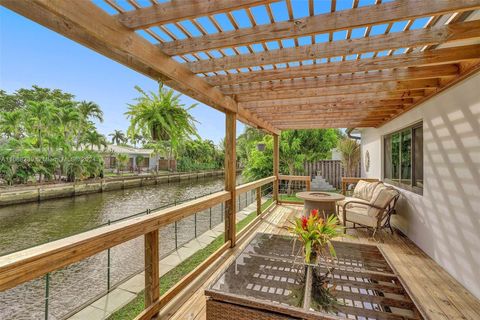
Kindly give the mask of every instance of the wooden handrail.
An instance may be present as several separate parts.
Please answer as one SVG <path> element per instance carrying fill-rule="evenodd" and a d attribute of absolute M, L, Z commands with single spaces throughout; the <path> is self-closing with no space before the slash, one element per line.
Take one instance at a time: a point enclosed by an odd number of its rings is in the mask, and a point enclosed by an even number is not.
<path fill-rule="evenodd" d="M 200 211 L 207 209 L 230 199 L 230 192 L 221 191 L 207 196 L 143 216 L 130 219 L 62 239 L 0 257 L 0 291 L 6 290 L 66 266 L 84 259 L 102 251 L 148 233 Z"/>
<path fill-rule="evenodd" d="M 306 190 L 309 191 L 311 190 L 311 177 L 309 176 L 303 176 L 285 175 L 279 175 L 279 182 L 280 180 L 295 181 L 305 181 L 306 183 Z"/>
<path fill-rule="evenodd" d="M 283 180 L 298 181 L 310 181 L 311 179 L 311 177 L 309 176 L 303 176 L 285 175 L 279 175 L 279 180 Z"/>
<path fill-rule="evenodd" d="M 237 195 L 243 193 L 244 193 L 262 186 L 264 185 L 275 181 L 275 176 L 271 176 L 245 184 L 237 186 L 236 189 Z"/>
<path fill-rule="evenodd" d="M 226 191 L 222 191 L 171 207 L 167 208 L 142 216 L 133 218 L 51 242 L 0 257 L 0 292 L 9 289 L 81 260 L 120 244 L 141 236 L 149 234 L 164 226 L 224 202 L 230 200 L 230 193 Z M 276 177 L 272 176 L 236 187 L 238 193 L 246 192 L 260 187 L 274 181 Z"/>

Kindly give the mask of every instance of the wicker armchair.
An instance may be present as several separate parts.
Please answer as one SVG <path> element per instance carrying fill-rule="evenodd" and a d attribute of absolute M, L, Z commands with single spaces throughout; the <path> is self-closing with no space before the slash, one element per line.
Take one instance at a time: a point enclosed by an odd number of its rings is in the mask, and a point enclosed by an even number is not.
<path fill-rule="evenodd" d="M 379 229 L 385 228 L 389 228 L 391 233 L 394 234 L 390 222 L 391 215 L 395 213 L 395 206 L 401 194 L 394 188 L 385 186 L 380 192 L 379 190 L 377 197 L 371 202 L 362 201 L 353 199 L 345 202 L 337 208 L 338 210 L 339 218 L 342 222 L 344 227 L 347 228 L 347 222 L 353 223 L 353 227 L 348 228 L 362 228 L 373 229 L 373 238 Z"/>

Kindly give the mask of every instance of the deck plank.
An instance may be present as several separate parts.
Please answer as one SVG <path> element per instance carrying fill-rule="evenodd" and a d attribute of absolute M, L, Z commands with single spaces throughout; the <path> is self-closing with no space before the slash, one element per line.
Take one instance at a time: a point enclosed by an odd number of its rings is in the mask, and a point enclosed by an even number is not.
<path fill-rule="evenodd" d="M 456 280 L 405 236 L 399 233 L 392 235 L 386 232 L 382 232 L 378 235 L 376 240 L 371 239 L 368 232 L 361 230 L 348 230 L 349 237 L 338 240 L 356 243 L 375 244 L 379 246 L 408 291 L 412 299 L 427 319 L 469 319 L 473 320 L 480 319 L 480 301 L 471 294 Z M 171 319 L 181 319 L 202 320 L 206 319 L 206 299 L 203 290 L 216 279 L 233 260 L 234 255 L 225 260 L 221 267 L 207 280 L 203 286 L 193 293 L 188 302 L 181 306 Z M 285 227 L 295 215 L 300 215 L 303 207 L 295 205 L 279 205 L 257 226 L 256 232 L 262 232 L 278 234 L 289 234 Z M 240 253 L 250 239 L 235 248 L 235 253 Z"/>

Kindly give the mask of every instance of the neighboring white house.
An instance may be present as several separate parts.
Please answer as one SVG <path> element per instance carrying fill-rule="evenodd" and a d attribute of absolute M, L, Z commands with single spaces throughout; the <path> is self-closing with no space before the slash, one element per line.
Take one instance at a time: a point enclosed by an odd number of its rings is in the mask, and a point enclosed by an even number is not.
<path fill-rule="evenodd" d="M 106 148 L 99 151 L 105 154 L 104 159 L 106 168 L 116 168 L 116 155 L 121 154 L 127 154 L 129 158 L 129 162 L 126 169 L 132 170 L 136 170 L 137 168 L 144 169 L 155 169 L 158 165 L 159 160 L 164 159 L 165 155 L 155 155 L 152 149 L 148 149 L 138 148 L 108 144 Z M 137 161 L 140 156 L 143 160 L 141 162 Z"/>
<path fill-rule="evenodd" d="M 361 129 L 362 159 L 362 177 L 378 178 L 396 185 L 402 194 L 392 223 L 476 296 L 480 299 L 480 130 L 480 72 L 455 85 L 381 127 Z M 369 155 L 369 166 L 365 160 L 367 151 Z"/>

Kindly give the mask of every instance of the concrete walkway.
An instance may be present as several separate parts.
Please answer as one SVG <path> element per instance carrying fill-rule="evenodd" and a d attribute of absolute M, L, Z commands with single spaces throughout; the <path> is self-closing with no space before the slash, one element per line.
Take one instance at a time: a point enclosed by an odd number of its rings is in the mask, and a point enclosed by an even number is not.
<path fill-rule="evenodd" d="M 100 320 L 108 318 L 111 314 L 118 310 L 133 300 L 144 288 L 144 271 L 134 276 L 110 292 L 78 312 L 69 318 L 73 320 Z M 220 235 L 224 232 L 224 222 L 218 225 L 182 246 L 161 260 L 159 268 L 160 272 L 160 276 L 162 276 L 201 249 L 204 248 Z M 256 203 L 254 202 L 237 213 L 236 222 L 244 219 L 250 213 L 256 210 Z M 267 199 L 262 199 L 263 204 Z"/>

